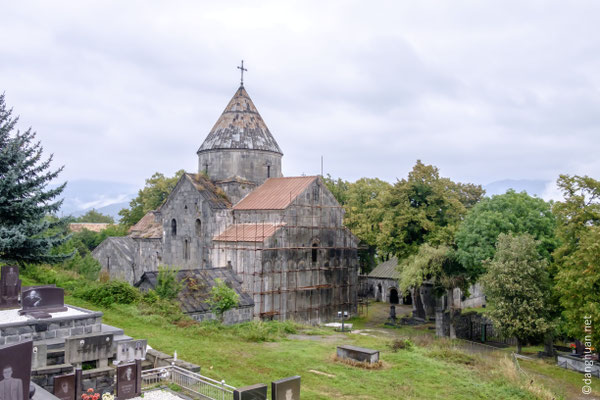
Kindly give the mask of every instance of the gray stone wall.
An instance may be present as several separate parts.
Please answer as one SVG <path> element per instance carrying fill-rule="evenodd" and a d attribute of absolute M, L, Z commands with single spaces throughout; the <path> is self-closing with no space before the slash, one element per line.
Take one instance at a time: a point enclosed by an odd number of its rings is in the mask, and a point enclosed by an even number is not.
<path fill-rule="evenodd" d="M 202 151 L 198 153 L 198 172 L 205 173 L 214 181 L 220 181 L 235 177 L 239 177 L 259 185 L 263 183 L 267 178 L 270 171 L 270 177 L 282 177 L 281 164 L 282 155 L 269 151 L 242 149 L 220 149 L 214 150 Z"/>
<path fill-rule="evenodd" d="M 464 296 L 463 292 L 459 289 L 454 289 L 453 294 L 453 304 L 455 308 L 480 308 L 485 306 L 486 302 L 485 295 L 483 291 L 483 287 L 479 282 L 469 287 L 469 297 L 463 298 Z"/>
<path fill-rule="evenodd" d="M 212 237 L 217 233 L 222 232 L 230 222 L 230 218 L 228 210 L 213 211 L 209 204 L 188 179 L 181 179 L 161 209 L 164 237 L 162 264 L 176 266 L 185 269 L 212 267 L 211 263 Z M 173 236 L 172 221 L 176 223 L 176 232 Z"/>
<path fill-rule="evenodd" d="M 102 323 L 102 312 L 91 312 L 88 314 L 58 318 L 54 318 L 47 320 L 32 320 L 25 323 L 21 322 L 0 325 L 0 345 L 18 343 L 27 340 L 32 340 L 36 341 L 49 339 L 64 338 L 75 335 L 100 332 Z"/>
<path fill-rule="evenodd" d="M 376 278 L 368 277 L 367 281 L 368 283 L 368 288 L 369 298 L 373 298 L 378 301 L 390 303 L 390 296 L 392 289 L 396 289 L 398 293 L 399 300 L 398 304 L 403 304 L 403 294 L 399 288 L 398 281 L 392 279 L 380 278 Z"/>
<path fill-rule="evenodd" d="M 257 184 L 250 182 L 241 182 L 237 180 L 230 180 L 226 181 L 221 181 L 215 182 L 215 185 L 223 190 L 233 205 L 237 203 L 248 194 L 252 191 L 257 188 Z"/>
<path fill-rule="evenodd" d="M 239 323 L 253 321 L 254 307 L 250 306 L 245 307 L 237 307 L 233 309 L 226 311 L 223 316 L 223 323 L 226 325 L 230 325 Z M 195 320 L 200 321 L 216 320 L 217 316 L 211 312 L 204 312 L 200 313 L 187 314 Z"/>

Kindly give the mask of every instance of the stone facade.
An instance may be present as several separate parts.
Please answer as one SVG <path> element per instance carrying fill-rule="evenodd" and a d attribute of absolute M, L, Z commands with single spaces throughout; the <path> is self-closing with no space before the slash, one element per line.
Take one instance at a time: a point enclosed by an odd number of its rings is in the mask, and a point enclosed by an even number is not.
<path fill-rule="evenodd" d="M 307 322 L 318 322 L 331 319 L 341 310 L 355 312 L 357 305 L 358 273 L 357 240 L 343 225 L 343 209 L 326 187 L 320 177 L 301 177 L 283 178 L 281 167 L 282 152 L 244 88 L 240 87 L 198 150 L 198 174 L 184 174 L 163 205 L 143 218 L 126 238 L 109 238 L 93 252 L 110 276 L 137 283 L 145 272 L 156 271 L 160 263 L 185 269 L 229 268 L 239 275 L 243 289 L 254 301 L 253 317 L 268 319 L 295 319 Z M 245 309 L 239 308 L 232 320 L 246 320 Z M 199 319 L 209 318 L 203 310 L 195 316 Z"/>

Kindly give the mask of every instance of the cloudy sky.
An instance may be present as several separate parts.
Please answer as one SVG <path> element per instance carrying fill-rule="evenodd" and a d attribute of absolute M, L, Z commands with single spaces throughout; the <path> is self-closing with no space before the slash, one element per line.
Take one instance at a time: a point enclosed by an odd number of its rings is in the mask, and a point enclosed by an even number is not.
<path fill-rule="evenodd" d="M 34 127 L 47 152 L 54 153 L 56 165 L 65 164 L 64 180 L 89 179 L 129 183 L 139 185 L 156 170 L 170 175 L 178 169 L 197 170 L 195 153 L 240 83 L 236 67 L 243 58 L 247 67 L 245 86 L 284 152 L 284 175 L 317 174 L 324 155 L 326 173 L 352 181 L 364 176 L 393 180 L 405 177 L 417 159 L 439 167 L 442 175 L 459 181 L 485 184 L 499 179 L 532 179 L 555 180 L 559 173 L 587 174 L 600 179 L 600 2 L 594 1 L 266 1 L 168 1 L 0 1 L 0 89 L 21 119 L 21 127 Z"/>

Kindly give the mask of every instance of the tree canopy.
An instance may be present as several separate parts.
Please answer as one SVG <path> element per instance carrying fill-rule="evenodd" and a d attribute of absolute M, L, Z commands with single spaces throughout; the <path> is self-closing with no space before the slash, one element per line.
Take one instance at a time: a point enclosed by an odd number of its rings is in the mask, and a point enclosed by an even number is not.
<path fill-rule="evenodd" d="M 548 260 L 539 256 L 538 244 L 530 234 L 524 234 L 517 236 L 501 233 L 497 239 L 496 249 L 493 260 L 488 265 L 487 272 L 482 279 L 489 306 L 487 313 L 502 333 L 508 337 L 515 336 L 518 341 L 518 353 L 521 349 L 521 344 L 530 339 L 543 337 L 552 327 L 551 320 L 551 311 L 549 307 L 549 298 L 551 291 L 551 282 L 548 272 Z"/>
<path fill-rule="evenodd" d="M 130 201 L 130 208 L 119 211 L 121 218 L 120 223 L 128 227 L 135 224 L 148 212 L 157 208 L 162 205 L 176 185 L 178 181 L 185 172 L 184 170 L 178 170 L 173 177 L 166 177 L 161 173 L 157 172 L 153 174 L 151 178 L 147 179 L 145 183 L 145 187 L 138 192 L 138 196 Z"/>
<path fill-rule="evenodd" d="M 474 278 L 485 272 L 483 262 L 494 257 L 497 239 L 500 233 L 530 233 L 538 242 L 538 249 L 541 255 L 548 259 L 557 244 L 555 237 L 555 231 L 556 222 L 551 210 L 551 205 L 540 198 L 532 197 L 525 192 L 517 193 L 513 190 L 509 190 L 504 194 L 492 196 L 492 198 L 486 198 L 473 207 L 472 211 L 467 215 L 456 233 L 457 255 L 459 260 Z"/>
<path fill-rule="evenodd" d="M 105 223 L 114 224 L 114 220 L 112 216 L 106 215 L 101 213 L 94 209 L 93 209 L 76 218 L 75 217 L 75 222 L 88 223 Z"/>
<path fill-rule="evenodd" d="M 45 216 L 58 212 L 63 200 L 57 199 L 64 189 L 66 182 L 55 188 L 48 188 L 48 184 L 58 177 L 63 167 L 51 171 L 52 154 L 46 159 L 42 158 L 43 149 L 40 142 L 35 140 L 36 133 L 30 128 L 23 132 L 17 131 L 13 134 L 18 118 L 11 118 L 12 110 L 6 108 L 5 97 L 2 93 L 0 97 L 0 260 L 22 263 L 59 262 L 69 258 L 72 254 L 51 254 L 51 250 L 65 242 L 67 238 L 60 229 L 56 234 L 48 234 L 48 230 L 67 224 L 65 219 L 50 219 Z"/>
<path fill-rule="evenodd" d="M 552 209 L 558 220 L 557 235 L 561 242 L 561 246 L 555 251 L 554 256 L 557 273 L 555 279 L 560 302 L 563 307 L 563 314 L 567 332 L 574 337 L 583 339 L 586 333 L 584 329 L 584 318 L 587 317 L 597 324 L 600 319 L 600 182 L 586 176 L 575 176 L 561 175 L 556 183 L 563 193 L 564 201 L 555 203 Z M 593 329 L 592 334 L 592 343 L 600 343 L 600 329 Z"/>

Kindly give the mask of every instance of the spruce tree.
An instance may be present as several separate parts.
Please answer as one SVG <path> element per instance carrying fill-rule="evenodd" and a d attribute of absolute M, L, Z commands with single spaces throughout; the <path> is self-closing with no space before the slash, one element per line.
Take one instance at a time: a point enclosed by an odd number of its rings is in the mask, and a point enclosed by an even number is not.
<path fill-rule="evenodd" d="M 14 131 L 19 117 L 11 118 L 12 110 L 6 108 L 4 93 L 0 97 L 0 262 L 16 262 L 20 264 L 46 262 L 51 263 L 63 261 L 73 254 L 52 254 L 51 249 L 65 242 L 68 238 L 59 227 L 65 224 L 64 220 L 48 217 L 59 210 L 63 200 L 56 200 L 65 187 L 66 183 L 52 189 L 48 188 L 48 183 L 57 177 L 64 167 L 51 171 L 52 154 L 45 161 L 42 157 L 43 149 L 40 142 L 35 140 L 35 133 L 29 128 L 24 132 Z"/>

